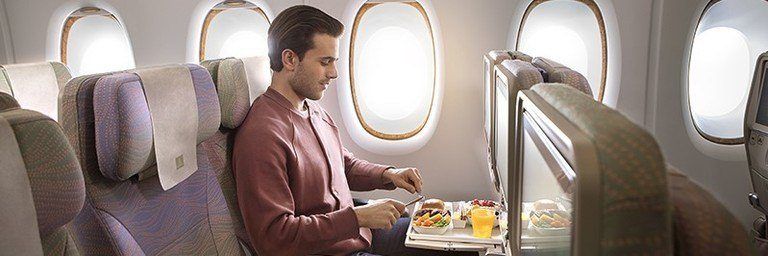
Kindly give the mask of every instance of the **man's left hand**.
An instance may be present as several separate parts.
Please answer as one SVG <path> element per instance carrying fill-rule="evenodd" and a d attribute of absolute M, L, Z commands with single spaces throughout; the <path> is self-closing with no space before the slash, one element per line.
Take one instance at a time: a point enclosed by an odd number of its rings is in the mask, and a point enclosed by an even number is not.
<path fill-rule="evenodd" d="M 408 191 L 413 194 L 417 192 L 421 194 L 422 184 L 422 179 L 418 169 L 414 168 L 389 168 L 383 173 L 383 177 L 388 181 L 393 183 L 396 187 L 404 189 Z"/>

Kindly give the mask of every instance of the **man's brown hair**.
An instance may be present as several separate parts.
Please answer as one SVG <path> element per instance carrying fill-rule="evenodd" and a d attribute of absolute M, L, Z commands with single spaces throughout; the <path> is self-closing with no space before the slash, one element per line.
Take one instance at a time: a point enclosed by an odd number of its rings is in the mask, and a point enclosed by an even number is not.
<path fill-rule="evenodd" d="M 282 53 L 285 49 L 289 49 L 296 53 L 301 62 L 306 52 L 314 47 L 312 39 L 315 34 L 327 34 L 337 38 L 342 34 L 344 27 L 341 22 L 320 10 L 311 6 L 303 5 L 298 5 L 289 8 L 283 11 L 278 15 L 270 26 L 268 32 L 268 43 L 270 63 L 270 68 L 276 72 L 283 70 Z"/>

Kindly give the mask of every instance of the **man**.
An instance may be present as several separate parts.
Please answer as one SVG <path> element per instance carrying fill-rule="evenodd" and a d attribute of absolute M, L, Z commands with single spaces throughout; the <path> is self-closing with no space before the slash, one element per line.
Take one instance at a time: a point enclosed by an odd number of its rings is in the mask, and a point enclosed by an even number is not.
<path fill-rule="evenodd" d="M 309 254 L 338 255 L 374 253 L 396 255 L 434 255 L 439 252 L 405 248 L 403 242 L 408 219 L 397 220 L 405 210 L 403 203 L 390 199 L 373 201 L 364 206 L 354 207 L 350 190 L 360 191 L 402 188 L 412 193 L 421 192 L 422 180 L 418 170 L 414 168 L 398 168 L 370 163 L 356 158 L 343 147 L 339 138 L 338 129 L 328 114 L 314 101 L 321 99 L 331 80 L 336 79 L 339 38 L 345 28 L 339 21 L 311 6 L 294 6 L 280 13 L 270 26 L 268 33 L 270 65 L 274 72 L 269 90 L 255 100 L 245 121 L 236 135 L 233 156 L 233 167 L 237 183 L 238 200 L 250 240 L 260 255 L 305 255 Z"/>

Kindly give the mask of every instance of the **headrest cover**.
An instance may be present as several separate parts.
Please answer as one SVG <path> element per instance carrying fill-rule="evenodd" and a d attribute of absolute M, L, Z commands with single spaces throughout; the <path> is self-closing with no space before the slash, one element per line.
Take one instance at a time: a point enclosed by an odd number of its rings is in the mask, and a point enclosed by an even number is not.
<path fill-rule="evenodd" d="M 513 81 L 510 81 L 510 83 L 515 85 L 518 90 L 522 90 L 531 88 L 532 86 L 543 82 L 543 78 L 537 68 L 530 63 L 520 60 L 514 59 L 516 60 L 506 60 L 501 63 L 501 65 L 517 78 Z"/>
<path fill-rule="evenodd" d="M 45 236 L 70 222 L 81 211 L 85 198 L 85 190 L 82 170 L 74 150 L 70 145 L 60 126 L 50 118 L 38 112 L 22 109 L 15 109 L 0 112 L 0 118 L 6 119 L 14 131 L 16 140 L 24 162 L 32 191 L 40 236 Z"/>
<path fill-rule="evenodd" d="M 106 177 L 116 181 L 123 181 L 143 171 L 152 172 L 156 161 L 155 157 L 152 125 L 150 113 L 141 78 L 131 71 L 100 75 L 93 79 L 97 79 L 95 86 L 93 96 L 96 148 L 100 172 Z M 219 128 L 221 112 L 215 88 L 209 73 L 203 67 L 187 63 L 186 67 L 191 75 L 197 106 L 197 144 L 213 135 Z M 76 78 L 73 82 L 86 82 L 89 80 Z"/>
<path fill-rule="evenodd" d="M 19 108 L 19 105 L 17 101 L 9 94 L 4 93 L 0 92 L 0 111 L 13 108 Z"/>
<path fill-rule="evenodd" d="M 69 71 L 63 64 L 56 62 L 46 62 L 42 63 L 18 64 L 2 66 L 3 73 L 0 80 L 0 92 L 5 92 L 14 96 L 22 107 L 42 112 L 55 120 L 59 117 L 57 113 L 58 95 L 59 89 L 62 88 L 71 77 Z"/>
<path fill-rule="evenodd" d="M 223 126 L 230 129 L 234 129 L 240 126 L 244 120 L 250 108 L 251 103 L 267 89 L 271 80 L 271 71 L 269 67 L 269 61 L 267 57 L 251 57 L 239 59 L 233 58 L 214 60 L 208 60 L 201 63 L 211 74 L 214 78 L 222 110 L 221 117 Z"/>
<path fill-rule="evenodd" d="M 548 75 L 548 83 L 561 83 L 569 85 L 588 95 L 593 96 L 588 80 L 581 74 L 557 62 L 541 57 L 534 58 L 532 63 L 538 67 L 546 71 Z"/>

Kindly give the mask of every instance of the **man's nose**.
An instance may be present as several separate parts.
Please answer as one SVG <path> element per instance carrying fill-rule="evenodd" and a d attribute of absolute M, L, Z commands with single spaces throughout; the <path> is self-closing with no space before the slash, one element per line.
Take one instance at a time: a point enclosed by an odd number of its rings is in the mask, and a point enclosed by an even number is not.
<path fill-rule="evenodd" d="M 336 79 L 338 77 L 338 73 L 337 69 L 335 65 L 331 66 L 333 67 L 330 67 L 326 75 L 328 79 Z"/>

